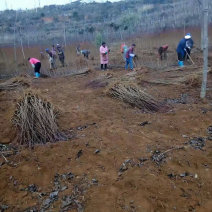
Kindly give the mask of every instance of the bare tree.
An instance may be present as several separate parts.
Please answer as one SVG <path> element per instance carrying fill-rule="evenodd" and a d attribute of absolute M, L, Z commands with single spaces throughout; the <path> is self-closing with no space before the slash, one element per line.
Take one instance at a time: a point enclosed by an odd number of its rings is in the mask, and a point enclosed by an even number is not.
<path fill-rule="evenodd" d="M 16 14 L 14 28 L 14 55 L 16 67 L 16 73 L 17 71 L 17 59 L 16 46 L 16 28 L 17 16 L 17 12 L 16 10 Z"/>
<path fill-rule="evenodd" d="M 203 35 L 204 29 L 203 30 L 204 27 L 204 18 L 203 14 L 204 16 L 203 9 L 204 11 L 202 1 L 204 0 L 200 1 L 202 0 L 198 0 L 200 8 L 200 17 L 201 31 L 201 50 L 203 50 L 204 40 L 204 33 Z"/>
<path fill-rule="evenodd" d="M 207 77 L 208 67 L 208 0 L 202 0 L 202 5 L 203 21 L 204 24 L 203 29 L 204 40 L 203 51 L 204 58 L 203 73 L 202 84 L 200 96 L 201 98 L 205 98 L 206 94 Z"/>

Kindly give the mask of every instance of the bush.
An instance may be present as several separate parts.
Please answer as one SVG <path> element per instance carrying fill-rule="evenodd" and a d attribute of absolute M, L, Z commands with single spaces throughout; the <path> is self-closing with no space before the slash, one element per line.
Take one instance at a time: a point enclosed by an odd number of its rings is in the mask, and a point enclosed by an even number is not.
<path fill-rule="evenodd" d="M 97 33 L 99 34 L 96 34 L 95 41 L 96 46 L 101 46 L 101 45 L 103 41 L 103 35 L 101 33 Z"/>

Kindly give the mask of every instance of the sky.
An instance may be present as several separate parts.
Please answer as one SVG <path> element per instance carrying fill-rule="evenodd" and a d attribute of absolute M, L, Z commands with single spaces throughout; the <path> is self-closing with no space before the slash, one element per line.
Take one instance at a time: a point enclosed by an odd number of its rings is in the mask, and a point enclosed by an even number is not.
<path fill-rule="evenodd" d="M 72 1 L 76 1 L 74 0 L 40 0 L 0 0 L 0 11 L 7 9 L 11 9 L 15 10 L 20 9 L 29 9 L 37 7 L 39 7 L 39 1 L 42 8 L 44 5 L 59 4 L 57 5 L 62 4 L 60 5 L 70 3 Z M 94 0 L 97 2 L 103 2 L 107 0 L 105 0 Z M 85 0 L 85 2 L 90 2 L 93 0 Z M 112 2 L 118 1 L 120 0 L 109 0 Z"/>

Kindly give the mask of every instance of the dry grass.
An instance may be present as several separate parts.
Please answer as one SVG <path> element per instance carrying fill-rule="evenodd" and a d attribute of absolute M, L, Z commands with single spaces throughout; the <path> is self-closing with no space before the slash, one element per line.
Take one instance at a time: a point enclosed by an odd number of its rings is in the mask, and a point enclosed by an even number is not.
<path fill-rule="evenodd" d="M 144 112 L 156 112 L 160 110 L 160 103 L 155 99 L 151 96 L 146 93 L 139 88 L 135 84 L 131 83 L 124 81 L 126 82 L 117 82 L 112 85 L 109 89 L 108 93 L 110 97 L 118 99 L 133 106 L 137 107 L 143 111 Z"/>
<path fill-rule="evenodd" d="M 2 83 L 0 83 L 0 91 L 9 90 L 14 90 L 18 88 L 25 87 L 29 87 L 30 85 L 30 79 L 25 76 L 21 76 L 19 77 L 13 78 Z"/>
<path fill-rule="evenodd" d="M 65 136 L 60 132 L 57 124 L 56 119 L 58 112 L 51 103 L 43 100 L 36 95 L 28 93 L 18 102 L 16 110 L 13 118 L 13 122 L 17 129 L 17 135 L 18 135 L 17 139 L 18 143 L 27 147 L 32 148 L 37 144 L 45 144 L 49 142 L 53 143 L 59 140 L 66 140 Z"/>
<path fill-rule="evenodd" d="M 86 84 L 86 86 L 84 87 L 89 88 L 93 88 L 93 89 L 97 88 L 106 87 L 109 83 L 108 79 L 110 79 L 114 76 L 112 74 L 108 73 L 104 74 L 101 74 L 95 79 Z"/>

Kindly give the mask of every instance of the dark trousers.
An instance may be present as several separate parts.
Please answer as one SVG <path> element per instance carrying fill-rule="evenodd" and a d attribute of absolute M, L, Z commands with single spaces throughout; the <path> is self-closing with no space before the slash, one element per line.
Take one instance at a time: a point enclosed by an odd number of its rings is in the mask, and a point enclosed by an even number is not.
<path fill-rule="evenodd" d="M 163 47 L 159 47 L 158 51 L 158 55 L 160 58 L 160 60 L 164 60 L 162 59 L 167 60 L 167 49 L 163 49 Z"/>
<path fill-rule="evenodd" d="M 178 59 L 179 61 L 183 61 L 183 57 L 182 53 L 178 53 Z"/>
<path fill-rule="evenodd" d="M 185 59 L 189 60 L 191 58 L 189 58 L 191 51 L 189 48 L 186 48 L 187 54 L 186 51 L 183 59 Z M 188 55 L 189 55 L 189 56 L 188 57 Z"/>
<path fill-rule="evenodd" d="M 39 62 L 38 61 L 35 65 L 34 72 L 37 73 L 35 72 L 40 73 L 41 63 Z"/>
<path fill-rule="evenodd" d="M 101 64 L 101 68 L 102 70 L 105 69 L 106 71 L 107 67 L 107 64 Z M 104 67 L 106 68 L 103 68 Z"/>
<path fill-rule="evenodd" d="M 59 57 L 59 61 L 60 60 L 62 65 L 64 66 L 65 64 L 64 60 L 65 62 L 65 57 Z"/>

